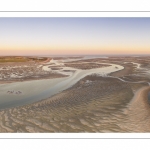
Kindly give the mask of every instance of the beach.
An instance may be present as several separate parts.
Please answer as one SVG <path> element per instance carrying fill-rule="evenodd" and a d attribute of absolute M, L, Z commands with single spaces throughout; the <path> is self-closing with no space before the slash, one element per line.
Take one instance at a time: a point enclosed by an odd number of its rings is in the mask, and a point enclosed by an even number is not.
<path fill-rule="evenodd" d="M 51 59 L 47 61 L 41 66 L 41 64 L 37 64 L 37 68 L 47 73 L 59 74 L 63 76 L 46 79 L 46 78 L 28 81 L 24 80 L 21 82 L 1 83 L 0 86 L 1 90 L 0 93 L 1 97 L 0 104 L 0 132 L 17 132 L 24 133 L 28 132 L 35 133 L 65 132 L 97 132 L 101 133 L 118 132 L 149 132 L 150 121 L 149 114 L 148 92 L 150 91 L 149 83 L 150 81 L 149 77 L 143 75 L 143 68 L 139 65 L 131 62 L 131 57 L 129 63 L 124 63 L 124 58 L 99 58 L 91 59 L 78 58 L 76 65 L 75 63 L 75 59 L 66 59 L 61 58 L 57 59 Z M 104 59 L 108 61 L 103 62 Z"/>

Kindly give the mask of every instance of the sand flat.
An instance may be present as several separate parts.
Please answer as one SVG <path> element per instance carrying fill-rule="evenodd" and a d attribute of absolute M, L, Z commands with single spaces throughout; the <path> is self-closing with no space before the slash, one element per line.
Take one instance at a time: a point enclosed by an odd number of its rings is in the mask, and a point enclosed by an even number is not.
<path fill-rule="evenodd" d="M 98 58 L 90 60 L 81 59 L 77 61 L 77 66 L 82 64 L 92 65 L 103 64 L 110 65 L 100 68 L 81 69 L 64 66 L 65 63 L 71 64 L 72 59 L 68 60 L 58 59 L 39 65 L 39 69 L 53 67 L 55 66 L 54 73 L 59 73 L 68 76 L 52 79 L 36 80 L 21 82 L 8 83 L 0 84 L 1 89 L 0 93 L 1 99 L 1 107 L 6 109 L 0 109 L 1 118 L 0 116 L 0 132 L 78 132 L 150 132 L 149 128 L 150 124 L 148 96 L 150 79 L 147 71 L 147 75 L 143 71 L 143 67 L 148 70 L 149 65 L 146 59 L 140 59 L 140 63 L 138 63 L 138 58 L 126 58 L 129 63 L 124 63 L 124 57 L 113 57 L 109 58 Z M 6 90 L 22 91 L 22 94 L 14 95 L 16 94 L 8 94 Z M 119 75 L 110 74 L 110 73 L 115 72 Z M 61 70 L 56 68 L 61 66 Z"/>

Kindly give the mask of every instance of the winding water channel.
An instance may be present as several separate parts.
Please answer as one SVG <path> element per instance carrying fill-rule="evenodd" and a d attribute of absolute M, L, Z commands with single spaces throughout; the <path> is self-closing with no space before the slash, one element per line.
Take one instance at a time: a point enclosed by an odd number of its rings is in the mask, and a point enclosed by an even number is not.
<path fill-rule="evenodd" d="M 114 64 L 104 63 L 109 65 L 111 65 L 106 67 L 94 69 L 85 70 L 77 69 L 69 67 L 62 67 L 64 68 L 60 71 L 55 71 L 68 75 L 68 77 L 59 78 L 53 79 L 48 79 L 38 80 L 28 81 L 3 84 L 0 84 L 0 109 L 4 109 L 6 108 L 20 106 L 28 104 L 44 99 L 51 97 L 51 96 L 60 92 L 72 86 L 76 83 L 81 79 L 88 75 L 95 73 L 102 75 L 106 75 L 112 72 L 118 71 L 124 69 L 124 67 L 119 65 Z M 6 92 L 11 90 L 16 91 L 20 91 L 23 93 L 22 94 L 15 95 L 17 94 L 9 94 Z M 57 66 L 61 66 L 63 62 L 64 61 L 60 62 L 56 60 L 52 60 L 52 63 L 56 65 Z M 66 72 L 62 71 L 65 70 L 72 70 L 74 71 Z"/>

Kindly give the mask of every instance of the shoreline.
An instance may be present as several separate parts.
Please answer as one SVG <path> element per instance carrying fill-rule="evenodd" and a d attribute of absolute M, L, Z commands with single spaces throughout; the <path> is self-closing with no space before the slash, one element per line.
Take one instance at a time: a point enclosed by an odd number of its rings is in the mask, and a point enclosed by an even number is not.
<path fill-rule="evenodd" d="M 58 74 L 57 73 L 56 77 L 52 77 L 46 76 L 48 77 L 43 77 L 39 78 L 41 77 L 35 78 L 34 79 L 32 78 L 20 80 L 12 80 L 0 81 L 0 84 L 4 84 L 15 83 L 22 82 L 31 81 L 42 80 L 51 79 L 62 78 L 67 77 L 69 76 L 65 75 Z M 59 78 L 59 75 L 61 75 L 60 76 Z M 57 76 L 57 75 L 58 75 L 58 76 Z"/>

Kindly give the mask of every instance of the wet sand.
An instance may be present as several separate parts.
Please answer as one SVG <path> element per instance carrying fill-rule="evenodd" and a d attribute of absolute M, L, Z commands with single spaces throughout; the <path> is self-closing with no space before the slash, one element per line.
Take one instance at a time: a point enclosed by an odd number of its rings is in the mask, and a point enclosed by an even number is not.
<path fill-rule="evenodd" d="M 84 70 L 97 68 L 101 68 L 110 66 L 111 65 L 104 64 L 90 63 L 65 63 L 66 68 L 67 67 L 70 67 Z"/>
<path fill-rule="evenodd" d="M 20 107 L 16 107 L 0 111 L 0 132 L 121 132 L 121 131 L 125 132 L 127 131 L 121 128 L 116 124 L 123 118 L 117 117 L 122 114 L 122 110 L 126 108 L 133 96 L 132 90 L 128 84 L 122 82 L 117 79 L 112 79 L 103 77 L 87 76 L 78 82 L 72 87 L 50 98 L 31 104 Z M 115 119 L 114 116 L 117 116 Z"/>
<path fill-rule="evenodd" d="M 131 62 L 129 65 L 119 61 L 125 58 L 112 58 L 106 62 L 107 64 L 116 62 L 117 64 L 107 67 L 90 70 L 82 70 L 66 67 L 58 70 L 57 72 L 61 72 L 68 76 L 68 77 L 49 80 L 43 80 L 21 83 L 23 89 L 19 89 L 24 93 L 19 95 L 10 95 L 5 92 L 9 90 L 16 90 L 20 87 L 19 83 L 12 83 L 9 85 L 15 89 L 9 89 L 7 85 L 0 85 L 2 90 L 1 96 L 9 95 L 11 108 L 0 109 L 0 132 L 22 132 L 24 133 L 29 132 L 33 133 L 42 132 L 98 132 L 126 132 L 150 132 L 150 106 L 148 102 L 148 92 L 150 91 L 150 87 L 148 86 L 149 78 L 141 75 L 143 69 L 136 71 L 136 64 L 132 64 L 132 59 L 133 58 L 126 58 Z M 63 61 L 53 60 L 52 62 L 54 67 L 63 65 Z M 23 101 L 29 100 L 29 103 L 25 103 L 22 105 L 21 96 L 26 98 L 28 94 L 30 96 L 27 100 L 23 99 Z M 112 73 L 115 77 L 106 77 L 112 70 L 116 73 Z M 16 107 L 13 100 L 17 99 L 16 104 L 20 102 L 22 106 Z M 47 62 L 46 70 L 51 65 L 51 62 Z M 139 73 L 137 77 L 130 75 L 134 73 Z M 102 64 L 101 59 L 93 60 Z M 99 75 L 90 75 L 94 73 Z M 40 93 L 43 89 L 43 95 Z M 120 66 L 122 64 L 124 68 Z M 122 77 L 120 79 L 116 77 Z M 137 62 L 136 58 L 134 58 Z M 5 94 L 3 94 L 4 90 Z M 35 99 L 35 101 L 31 100 Z"/>
<path fill-rule="evenodd" d="M 134 73 L 133 72 L 133 67 L 132 66 L 128 66 L 124 65 L 124 69 L 122 70 L 117 71 L 110 74 L 111 76 L 120 77 Z"/>
<path fill-rule="evenodd" d="M 119 123 L 119 126 L 122 128 L 128 129 L 129 132 L 150 132 L 150 106 L 148 102 L 148 92 L 150 91 L 150 87 L 148 86 L 146 86 L 137 91 L 135 95 L 129 104 L 127 108 L 127 109 L 124 110 L 124 113 L 126 117 L 121 121 L 123 122 Z"/>

